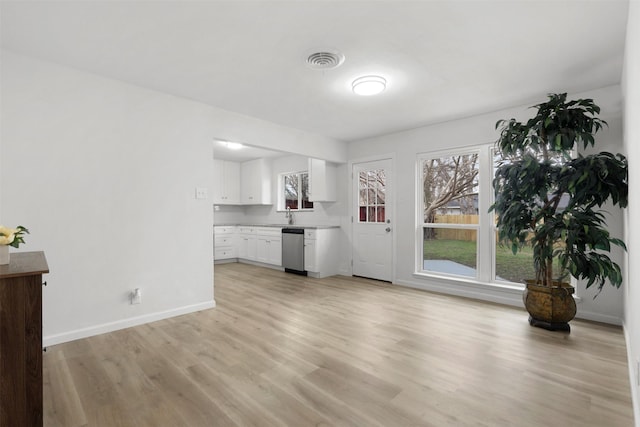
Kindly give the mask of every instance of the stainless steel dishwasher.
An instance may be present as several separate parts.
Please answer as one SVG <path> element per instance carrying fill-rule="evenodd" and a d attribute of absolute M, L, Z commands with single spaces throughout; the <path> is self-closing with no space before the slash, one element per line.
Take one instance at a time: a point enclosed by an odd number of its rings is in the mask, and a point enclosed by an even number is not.
<path fill-rule="evenodd" d="M 303 275 L 307 275 L 307 273 L 304 269 L 304 228 L 282 228 L 282 264 L 286 272 Z"/>

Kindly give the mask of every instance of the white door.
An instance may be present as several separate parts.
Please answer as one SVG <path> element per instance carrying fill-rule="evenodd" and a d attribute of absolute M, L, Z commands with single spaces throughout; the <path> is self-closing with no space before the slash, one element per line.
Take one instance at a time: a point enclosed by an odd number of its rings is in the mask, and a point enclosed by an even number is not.
<path fill-rule="evenodd" d="M 393 195 L 390 190 L 393 177 L 392 163 L 390 159 L 353 164 L 353 275 L 387 281 L 391 281 L 393 274 L 393 224 L 391 216 L 393 212 Z"/>

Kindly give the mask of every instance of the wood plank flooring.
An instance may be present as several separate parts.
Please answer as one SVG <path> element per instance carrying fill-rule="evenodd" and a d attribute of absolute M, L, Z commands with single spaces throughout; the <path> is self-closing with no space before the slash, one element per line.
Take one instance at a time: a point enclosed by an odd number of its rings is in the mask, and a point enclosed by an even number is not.
<path fill-rule="evenodd" d="M 518 309 L 414 290 L 359 278 L 339 277 L 311 279 L 244 264 L 215 265 L 216 308 L 51 347 L 44 355 L 44 405 L 46 426 L 482 426 L 633 426 L 633 421 L 624 338 L 620 328 L 575 320 L 570 334 L 550 332 L 528 326 L 526 313 Z"/>

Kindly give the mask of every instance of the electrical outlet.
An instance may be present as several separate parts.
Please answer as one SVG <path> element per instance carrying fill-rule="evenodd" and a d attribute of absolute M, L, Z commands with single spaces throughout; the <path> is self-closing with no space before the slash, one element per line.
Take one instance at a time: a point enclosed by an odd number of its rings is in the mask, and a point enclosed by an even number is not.
<path fill-rule="evenodd" d="M 137 304 L 141 304 L 141 292 L 140 288 L 136 288 L 135 290 L 131 292 L 131 304 L 133 305 Z"/>

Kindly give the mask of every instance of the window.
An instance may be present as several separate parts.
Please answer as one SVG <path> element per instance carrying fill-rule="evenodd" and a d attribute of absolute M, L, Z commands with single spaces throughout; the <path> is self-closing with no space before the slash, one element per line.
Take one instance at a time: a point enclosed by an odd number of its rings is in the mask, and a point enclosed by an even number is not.
<path fill-rule="evenodd" d="M 426 156 L 419 160 L 421 195 L 421 232 L 422 238 L 421 249 L 422 253 L 420 271 L 477 278 L 479 217 L 479 152 L 468 152 L 454 155 Z"/>
<path fill-rule="evenodd" d="M 533 249 L 529 246 L 522 247 L 516 254 L 513 254 L 511 246 L 498 244 L 498 230 L 495 226 L 496 218 L 494 213 L 493 220 L 493 229 L 496 244 L 495 251 L 495 280 L 499 281 L 516 282 L 520 283 L 523 279 L 531 279 L 535 278 L 535 270 L 533 264 Z M 514 156 L 507 158 L 502 157 L 497 154 L 493 154 L 493 171 L 495 177 L 495 172 L 501 164 L 522 160 L 522 155 Z M 551 164 L 562 165 L 565 161 L 562 155 L 549 153 L 547 155 Z M 561 268 L 559 260 L 556 256 L 554 259 L 554 271 L 559 272 Z M 569 197 L 563 197 L 560 201 L 560 207 L 566 206 Z"/>
<path fill-rule="evenodd" d="M 288 208 L 291 210 L 300 210 L 313 209 L 313 202 L 309 201 L 309 176 L 307 171 L 302 172 L 288 173 L 280 175 L 280 200 L 279 205 L 282 210 L 286 210 Z"/>
<path fill-rule="evenodd" d="M 493 199 L 492 181 L 500 163 L 518 160 L 520 156 L 508 159 L 501 158 L 493 154 L 493 143 L 476 147 L 445 152 L 419 154 L 417 161 L 417 193 L 416 271 L 426 274 L 462 277 L 484 283 L 522 284 L 522 280 L 535 277 L 532 248 L 524 247 L 514 256 L 511 248 L 498 243 L 495 213 L 488 213 Z M 563 158 L 555 157 L 549 160 L 554 163 L 563 163 Z"/>
<path fill-rule="evenodd" d="M 384 168 L 377 170 L 361 171 L 359 174 L 359 222 L 385 222 L 385 212 L 386 176 Z"/>

